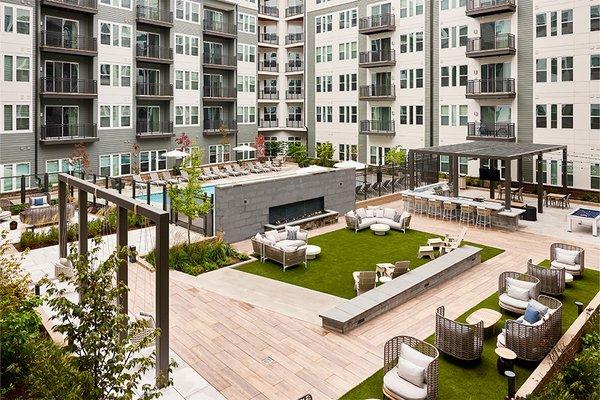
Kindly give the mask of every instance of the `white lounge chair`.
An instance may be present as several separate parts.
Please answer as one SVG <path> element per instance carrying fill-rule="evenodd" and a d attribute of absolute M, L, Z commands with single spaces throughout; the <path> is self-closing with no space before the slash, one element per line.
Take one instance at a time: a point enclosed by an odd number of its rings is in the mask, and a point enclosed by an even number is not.
<path fill-rule="evenodd" d="M 242 175 L 242 173 L 237 171 L 233 170 L 232 166 L 229 164 L 225 164 L 224 167 L 225 171 L 231 176 L 238 176 Z"/>
<path fill-rule="evenodd" d="M 211 172 L 221 178 L 226 178 L 230 176 L 226 173 L 220 170 L 219 167 L 213 166 L 214 167 L 210 167 Z"/>
<path fill-rule="evenodd" d="M 280 171 L 283 169 L 280 167 L 276 166 L 270 161 L 266 161 L 265 163 L 267 167 L 274 171 Z"/>
<path fill-rule="evenodd" d="M 170 171 L 166 171 L 162 173 L 163 178 L 167 183 L 174 184 L 179 184 L 180 182 L 180 180 L 176 178 L 175 178 L 171 175 Z"/>
<path fill-rule="evenodd" d="M 167 182 L 159 177 L 157 173 L 155 172 L 153 172 L 149 173 L 151 181 L 149 182 L 153 185 L 160 186 L 165 186 Z"/>
<path fill-rule="evenodd" d="M 220 177 L 209 170 L 207 171 L 202 168 L 200 169 L 201 175 L 201 176 L 208 177 L 208 179 L 217 179 Z"/>

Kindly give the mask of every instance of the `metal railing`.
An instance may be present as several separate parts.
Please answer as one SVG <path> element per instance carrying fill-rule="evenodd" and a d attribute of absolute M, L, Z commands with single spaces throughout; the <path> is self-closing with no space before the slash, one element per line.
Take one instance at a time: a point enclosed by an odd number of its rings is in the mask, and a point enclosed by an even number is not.
<path fill-rule="evenodd" d="M 136 132 L 139 136 L 152 135 L 156 135 L 173 134 L 173 122 L 169 121 L 153 121 L 146 119 L 137 119 L 136 122 Z"/>
<path fill-rule="evenodd" d="M 368 85 L 360 86 L 359 91 L 359 97 L 363 98 L 378 97 L 395 97 L 395 85 L 391 84 L 387 85 Z"/>
<path fill-rule="evenodd" d="M 40 92 L 43 93 L 70 94 L 97 94 L 97 80 L 81 79 L 59 78 L 54 77 L 50 78 L 46 77 L 44 78 L 40 78 Z"/>
<path fill-rule="evenodd" d="M 278 127 L 278 121 L 277 119 L 273 120 L 267 120 L 261 119 L 260 121 L 259 119 L 258 126 L 260 128 L 269 128 Z"/>
<path fill-rule="evenodd" d="M 504 78 L 502 79 L 472 80 L 467 81 L 466 94 L 469 95 L 501 93 L 515 93 L 515 82 L 514 78 Z"/>
<path fill-rule="evenodd" d="M 384 29 L 388 29 L 395 28 L 395 15 L 387 13 L 386 14 L 374 15 L 367 17 L 360 18 L 359 23 L 359 31 L 372 30 Z"/>
<path fill-rule="evenodd" d="M 203 86 L 203 97 L 218 98 L 237 98 L 237 90 L 234 88 L 219 86 Z"/>
<path fill-rule="evenodd" d="M 286 127 L 291 128 L 304 128 L 304 121 L 300 120 L 298 120 L 286 119 Z"/>
<path fill-rule="evenodd" d="M 94 123 L 86 123 L 84 124 L 45 124 L 41 125 L 40 138 L 43 141 L 55 141 L 76 139 L 97 138 L 97 125 Z"/>
<path fill-rule="evenodd" d="M 285 44 L 293 44 L 300 43 L 304 41 L 304 37 L 303 33 L 290 33 L 286 35 L 285 40 Z"/>
<path fill-rule="evenodd" d="M 145 96 L 173 96 L 173 84 L 145 83 L 136 83 L 136 95 Z"/>
<path fill-rule="evenodd" d="M 238 29 L 237 25 L 231 24 L 227 22 L 223 21 L 219 21 L 211 19 L 203 19 L 203 30 L 210 32 L 223 33 L 231 35 L 237 35 L 237 31 Z"/>
<path fill-rule="evenodd" d="M 164 60 L 173 60 L 173 49 L 169 47 L 164 46 L 150 45 L 142 45 L 138 44 L 136 47 L 136 57 L 143 57 Z"/>
<path fill-rule="evenodd" d="M 141 5 L 137 5 L 136 14 L 138 19 L 144 19 L 150 21 L 155 21 L 155 22 L 171 24 L 173 23 L 173 15 L 172 11 L 151 7 Z"/>
<path fill-rule="evenodd" d="M 516 0 L 467 0 L 466 11 L 468 12 L 473 11 L 484 10 L 490 8 L 506 5 L 512 7 L 516 7 Z"/>
<path fill-rule="evenodd" d="M 203 129 L 205 133 L 214 133 L 219 134 L 222 130 L 226 133 L 230 133 L 236 131 L 237 131 L 237 122 L 234 120 L 217 120 L 205 119 L 203 123 Z"/>
<path fill-rule="evenodd" d="M 271 6 L 259 5 L 258 9 L 258 13 L 264 15 L 275 17 L 279 17 L 279 11 L 278 7 L 274 6 Z"/>
<path fill-rule="evenodd" d="M 51 4 L 63 5 L 68 6 L 74 6 L 91 9 L 97 11 L 98 6 L 97 5 L 97 0 L 44 0 L 44 3 Z"/>
<path fill-rule="evenodd" d="M 376 51 L 368 51 L 359 53 L 359 64 L 366 64 L 388 62 L 395 62 L 395 50 L 378 50 Z"/>
<path fill-rule="evenodd" d="M 228 66 L 233 67 L 237 66 L 237 57 L 226 54 L 216 54 L 205 53 L 203 56 L 203 63 L 206 64 L 222 66 Z"/>
<path fill-rule="evenodd" d="M 304 65 L 302 60 L 292 60 L 294 61 L 289 61 L 285 64 L 285 68 L 286 72 L 292 72 L 303 71 L 304 69 Z"/>
<path fill-rule="evenodd" d="M 469 122 L 467 128 L 467 136 L 470 137 L 493 138 L 499 138 L 506 139 L 515 138 L 515 123 L 496 123 L 474 122 Z"/>
<path fill-rule="evenodd" d="M 303 99 L 304 95 L 303 94 L 303 89 L 301 88 L 295 88 L 297 89 L 287 90 L 286 91 L 286 99 Z"/>
<path fill-rule="evenodd" d="M 304 6 L 302 5 L 297 5 L 295 6 L 290 6 L 286 8 L 285 14 L 286 18 L 302 14 L 304 13 Z"/>
<path fill-rule="evenodd" d="M 261 43 L 270 44 L 274 44 L 274 45 L 278 44 L 278 35 L 275 33 L 260 33 L 258 37 L 258 42 Z"/>
<path fill-rule="evenodd" d="M 97 41 L 95 37 L 80 35 L 67 35 L 61 32 L 57 32 L 41 31 L 40 44 L 42 46 L 65 49 L 94 52 L 97 51 Z"/>
<path fill-rule="evenodd" d="M 279 99 L 279 94 L 278 90 L 269 88 L 265 88 L 265 89 L 259 91 L 258 94 L 258 99 L 262 99 L 275 100 Z"/>
<path fill-rule="evenodd" d="M 272 72 L 278 72 L 279 68 L 278 67 L 278 63 L 275 59 L 271 61 L 259 61 L 258 65 L 258 69 L 259 71 Z"/>
<path fill-rule="evenodd" d="M 391 120 L 382 121 L 380 120 L 360 120 L 360 133 L 367 134 L 374 133 L 391 134 L 395 134 L 395 121 Z"/>
<path fill-rule="evenodd" d="M 480 37 L 468 38 L 467 40 L 466 53 L 490 50 L 502 50 L 506 49 L 511 50 L 515 50 L 515 35 L 508 33 L 500 34 L 489 37 Z"/>

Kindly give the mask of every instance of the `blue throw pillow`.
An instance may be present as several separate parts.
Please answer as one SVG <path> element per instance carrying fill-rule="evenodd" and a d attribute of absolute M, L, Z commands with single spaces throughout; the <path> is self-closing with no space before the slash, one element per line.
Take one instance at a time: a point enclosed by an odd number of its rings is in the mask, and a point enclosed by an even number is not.
<path fill-rule="evenodd" d="M 44 198 L 40 197 L 36 198 L 34 198 L 34 206 L 40 206 L 44 205 Z"/>
<path fill-rule="evenodd" d="M 524 318 L 528 323 L 533 324 L 539 321 L 540 319 L 540 315 L 539 311 L 532 307 L 533 306 L 528 305 L 525 311 Z"/>

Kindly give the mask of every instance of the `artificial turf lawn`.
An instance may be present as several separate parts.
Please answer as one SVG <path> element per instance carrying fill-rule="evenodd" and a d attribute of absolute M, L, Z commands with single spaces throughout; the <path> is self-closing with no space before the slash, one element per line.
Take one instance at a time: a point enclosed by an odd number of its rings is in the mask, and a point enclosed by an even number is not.
<path fill-rule="evenodd" d="M 507 380 L 496 371 L 496 363 L 497 357 L 494 351 L 496 347 L 496 336 L 504 324 L 505 314 L 496 326 L 496 335 L 486 334 L 482 358 L 476 362 L 467 363 L 440 354 L 439 362 L 439 398 L 446 400 L 502 400 L 507 393 Z M 577 316 L 577 308 L 574 302 L 580 301 L 587 305 L 600 289 L 600 272 L 586 268 L 583 279 L 576 279 L 572 284 L 567 284 L 567 288 L 563 295 L 557 297 L 563 304 L 563 333 L 573 322 Z M 371 398 L 384 399 L 381 388 L 383 380 L 383 371 L 379 370 L 341 398 L 345 400 L 359 400 Z M 517 388 L 521 386 L 538 364 L 518 362 L 514 365 L 517 381 Z M 497 292 L 460 316 L 458 320 L 464 323 L 466 317 L 477 309 L 484 307 L 499 310 Z M 426 339 L 429 343 L 434 343 L 434 334 Z M 548 266 L 550 261 L 546 260 L 541 265 Z M 400 328 L 397 334 L 402 334 Z M 515 315 L 508 318 L 516 318 Z"/>
<path fill-rule="evenodd" d="M 426 245 L 429 238 L 441 236 L 414 230 L 408 230 L 404 233 L 391 230 L 384 236 L 377 236 L 368 229 L 356 233 L 348 229 L 342 229 L 308 239 L 310 244 L 320 246 L 322 250 L 321 254 L 314 260 L 309 260 L 306 269 L 301 266 L 289 268 L 284 272 L 280 264 L 268 261 L 264 263 L 257 261 L 239 266 L 239 270 L 322 292 L 349 299 L 356 296 L 352 271 L 374 271 L 376 263 L 393 262 L 404 260 L 410 260 L 412 269 L 431 261 L 427 258 L 419 259 L 417 255 L 419 246 Z M 462 242 L 482 248 L 481 260 L 484 261 L 503 252 L 504 250 L 472 243 Z"/>

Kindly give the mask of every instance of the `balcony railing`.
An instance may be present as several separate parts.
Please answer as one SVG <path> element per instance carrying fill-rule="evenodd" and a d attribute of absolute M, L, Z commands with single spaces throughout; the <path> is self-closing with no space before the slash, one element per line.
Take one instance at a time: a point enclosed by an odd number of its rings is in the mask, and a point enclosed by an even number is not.
<path fill-rule="evenodd" d="M 286 8 L 286 10 L 285 14 L 286 18 L 302 14 L 304 13 L 304 9 L 303 5 L 298 5 L 294 6 L 290 6 Z"/>
<path fill-rule="evenodd" d="M 170 10 L 166 10 L 148 6 L 138 5 L 136 13 L 138 19 L 141 19 L 152 23 L 156 23 L 162 25 L 173 25 L 173 14 Z"/>
<path fill-rule="evenodd" d="M 259 5 L 258 10 L 258 14 L 274 17 L 278 17 L 279 15 L 279 11 L 278 7 L 274 6 L 271 6 Z"/>
<path fill-rule="evenodd" d="M 304 97 L 302 88 L 295 88 L 297 89 L 290 90 L 286 90 L 286 99 L 292 99 L 290 100 L 297 99 L 303 99 Z"/>
<path fill-rule="evenodd" d="M 368 51 L 359 53 L 359 65 L 368 67 L 371 66 L 376 66 L 393 65 L 396 63 L 394 50 L 380 50 L 376 51 Z"/>
<path fill-rule="evenodd" d="M 260 61 L 258 64 L 258 69 L 259 71 L 270 72 L 278 72 L 278 69 L 279 70 L 277 61 L 273 60 L 269 61 Z"/>
<path fill-rule="evenodd" d="M 304 128 L 305 126 L 304 121 L 300 120 L 290 119 L 286 119 L 286 127 L 291 128 Z"/>
<path fill-rule="evenodd" d="M 97 0 L 42 0 L 42 4 L 47 5 L 73 10 L 88 12 L 92 13 L 96 13 L 98 8 L 97 4 Z"/>
<path fill-rule="evenodd" d="M 93 123 L 89 123 L 85 124 L 47 124 L 41 125 L 40 140 L 44 142 L 62 142 L 85 141 L 97 140 L 97 125 Z"/>
<path fill-rule="evenodd" d="M 136 83 L 136 95 L 141 96 L 173 97 L 173 84 L 143 83 Z"/>
<path fill-rule="evenodd" d="M 489 37 L 481 37 L 469 38 L 467 39 L 466 54 L 469 57 L 474 57 L 493 56 L 511 54 L 515 54 L 515 35 L 508 33 L 500 34 Z"/>
<path fill-rule="evenodd" d="M 396 94 L 395 93 L 395 85 L 391 84 L 386 85 L 370 85 L 360 86 L 359 91 L 359 98 L 395 98 Z"/>
<path fill-rule="evenodd" d="M 57 32 L 41 31 L 40 42 L 41 46 L 51 48 L 84 52 L 97 52 L 97 42 L 96 38 L 90 36 L 76 35 L 68 35 L 61 32 Z"/>
<path fill-rule="evenodd" d="M 168 61 L 169 62 L 173 60 L 173 49 L 169 47 L 160 46 L 152 45 L 151 46 L 138 44 L 136 47 L 136 56 L 156 60 Z"/>
<path fill-rule="evenodd" d="M 205 119 L 203 123 L 203 128 L 204 134 L 209 135 L 218 135 L 222 132 L 228 133 L 232 133 L 237 131 L 237 122 L 234 120 L 219 120 Z"/>
<path fill-rule="evenodd" d="M 258 38 L 258 42 L 260 43 L 276 45 L 278 44 L 278 35 L 275 33 L 260 33 Z"/>
<path fill-rule="evenodd" d="M 395 134 L 395 121 L 391 120 L 384 121 L 378 120 L 360 120 L 360 128 L 359 132 L 363 134 L 380 134 L 391 135 Z"/>
<path fill-rule="evenodd" d="M 292 61 L 288 61 L 285 65 L 286 72 L 294 72 L 303 71 L 304 69 L 303 61 L 301 60 L 294 60 Z"/>
<path fill-rule="evenodd" d="M 203 28 L 205 32 L 220 34 L 224 34 L 232 36 L 237 36 L 237 25 L 231 24 L 227 22 L 210 19 L 203 19 Z"/>
<path fill-rule="evenodd" d="M 203 63 L 214 66 L 223 67 L 233 68 L 237 66 L 237 57 L 225 54 L 216 54 L 204 53 L 203 56 Z"/>
<path fill-rule="evenodd" d="M 359 33 L 372 33 L 386 31 L 395 30 L 395 16 L 392 14 L 382 14 L 378 15 L 374 15 L 367 17 L 360 18 L 359 23 Z"/>
<path fill-rule="evenodd" d="M 467 139 L 474 140 L 489 139 L 504 140 L 509 141 L 515 139 L 515 123 L 496 123 L 474 122 L 468 122 L 468 128 Z"/>
<path fill-rule="evenodd" d="M 225 87 L 221 86 L 203 86 L 203 97 L 209 98 L 222 99 L 229 98 L 234 100 L 237 96 L 237 90 L 234 88 Z"/>
<path fill-rule="evenodd" d="M 504 78 L 502 79 L 474 80 L 470 80 L 467 82 L 466 93 L 466 98 L 487 97 L 515 97 L 515 80 L 512 78 Z"/>
<path fill-rule="evenodd" d="M 278 121 L 277 119 L 271 120 L 267 120 L 261 119 L 260 121 L 259 119 L 258 126 L 260 128 L 274 128 L 280 126 L 278 125 Z"/>
<path fill-rule="evenodd" d="M 40 83 L 40 92 L 44 94 L 71 95 L 97 95 L 97 80 L 81 79 L 59 78 L 51 78 L 41 78 Z"/>
<path fill-rule="evenodd" d="M 510 12 L 514 12 L 516 9 L 516 0 L 467 0 L 466 11 L 466 15 L 471 17 L 489 15 L 499 13 Z"/>
<path fill-rule="evenodd" d="M 265 88 L 265 89 L 259 91 L 258 94 L 258 99 L 273 100 L 278 100 L 279 98 L 279 94 L 278 90 L 274 89 L 269 89 Z"/>
<path fill-rule="evenodd" d="M 138 119 L 136 122 L 136 132 L 138 136 L 154 135 L 158 136 L 169 135 L 173 134 L 173 122 L 169 121 L 154 121 L 146 119 Z"/>
<path fill-rule="evenodd" d="M 301 43 L 304 41 L 304 37 L 303 33 L 290 33 L 286 35 L 285 41 L 286 45 L 292 44 Z"/>

